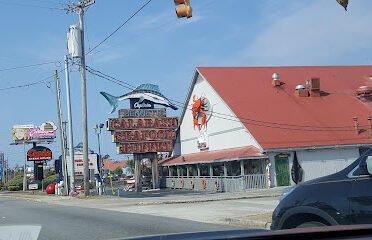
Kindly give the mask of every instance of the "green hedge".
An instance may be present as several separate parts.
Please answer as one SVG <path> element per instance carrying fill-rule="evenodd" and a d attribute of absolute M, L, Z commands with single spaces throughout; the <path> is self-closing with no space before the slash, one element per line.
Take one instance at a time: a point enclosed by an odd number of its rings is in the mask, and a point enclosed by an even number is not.
<path fill-rule="evenodd" d="M 8 187 L 8 190 L 13 191 L 17 191 L 23 189 L 23 176 L 21 175 L 19 175 L 15 177 L 9 180 L 9 181 L 4 185 Z M 11 189 L 13 190 L 10 190 Z"/>

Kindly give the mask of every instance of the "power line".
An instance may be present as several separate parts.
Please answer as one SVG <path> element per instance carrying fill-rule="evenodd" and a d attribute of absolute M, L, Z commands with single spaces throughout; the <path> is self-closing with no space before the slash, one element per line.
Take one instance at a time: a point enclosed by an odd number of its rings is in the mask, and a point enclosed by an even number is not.
<path fill-rule="evenodd" d="M 240 122 L 252 125 L 257 126 L 272 128 L 287 130 L 304 131 L 322 131 L 343 132 L 356 131 L 352 126 L 321 126 L 299 125 L 290 124 L 273 122 L 262 121 L 249 118 L 240 117 L 236 117 L 231 115 L 215 112 L 213 112 L 214 116 L 218 118 L 231 121 Z M 101 72 L 93 69 L 87 66 L 87 71 L 94 75 L 107 80 L 130 90 L 134 90 L 136 88 L 131 85 Z M 181 104 L 174 104 L 179 107 L 184 108 L 190 111 L 192 110 L 191 106 L 187 105 L 183 103 Z M 361 127 L 369 127 L 367 126 L 358 126 Z"/>
<path fill-rule="evenodd" d="M 86 53 L 87 54 L 91 53 L 93 51 L 105 42 L 110 38 L 123 27 L 133 18 L 149 4 L 152 0 L 149 0 L 143 5 L 128 18 L 118 27 L 111 33 L 105 38 L 95 46 Z"/>
<path fill-rule="evenodd" d="M 0 69 L 0 72 L 9 71 L 19 69 L 29 68 L 34 67 L 46 65 L 60 63 L 60 61 L 52 61 L 48 62 L 38 63 L 35 64 L 25 65 L 13 67 Z"/>
<path fill-rule="evenodd" d="M 13 86 L 2 88 L 0 88 L 0 91 L 2 91 L 14 89 L 23 88 L 32 86 L 42 84 L 46 84 L 47 87 L 50 88 L 50 86 L 48 86 L 47 83 L 51 83 L 55 81 L 45 81 L 47 80 L 54 77 L 54 73 L 53 75 L 46 77 L 41 80 L 30 83 L 19 85 Z M 63 69 L 58 72 L 59 73 L 63 71 L 65 70 Z"/>
<path fill-rule="evenodd" d="M 30 4 L 18 3 L 6 1 L 6 3 L 4 0 L 0 0 L 1 2 L 2 3 L 6 5 L 10 5 L 21 6 L 37 8 L 53 10 L 59 10 L 63 11 L 66 9 L 54 7 L 41 6 L 41 5 Z"/>

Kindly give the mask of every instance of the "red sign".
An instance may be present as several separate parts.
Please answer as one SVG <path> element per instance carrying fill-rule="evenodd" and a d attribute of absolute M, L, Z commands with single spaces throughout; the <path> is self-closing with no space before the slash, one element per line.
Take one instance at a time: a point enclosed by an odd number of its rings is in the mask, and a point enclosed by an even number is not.
<path fill-rule="evenodd" d="M 116 130 L 143 129 L 174 129 L 178 128 L 178 120 L 175 116 L 174 118 L 121 118 L 109 119 L 107 122 L 107 130 L 112 131 Z"/>
<path fill-rule="evenodd" d="M 117 153 L 120 154 L 140 153 L 157 152 L 171 152 L 173 148 L 172 149 L 173 146 L 172 141 L 160 141 L 162 142 L 156 141 L 158 142 L 130 142 L 117 144 Z"/>
<path fill-rule="evenodd" d="M 115 131 L 112 136 L 112 141 L 115 142 L 121 142 L 140 141 L 163 140 L 172 140 L 176 139 L 176 133 L 174 130 L 168 129 L 144 129 L 140 130 L 129 130 Z"/>
<path fill-rule="evenodd" d="M 52 151 L 48 148 L 41 146 L 37 146 L 32 148 L 27 152 L 27 161 L 38 161 L 51 160 L 52 158 Z"/>

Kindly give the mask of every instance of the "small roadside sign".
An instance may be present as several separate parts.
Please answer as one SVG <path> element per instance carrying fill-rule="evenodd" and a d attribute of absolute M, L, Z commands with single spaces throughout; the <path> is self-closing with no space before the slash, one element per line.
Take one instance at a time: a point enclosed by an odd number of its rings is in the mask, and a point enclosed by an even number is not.
<path fill-rule="evenodd" d="M 29 190 L 37 190 L 38 188 L 38 184 L 36 183 L 34 184 L 29 184 Z"/>

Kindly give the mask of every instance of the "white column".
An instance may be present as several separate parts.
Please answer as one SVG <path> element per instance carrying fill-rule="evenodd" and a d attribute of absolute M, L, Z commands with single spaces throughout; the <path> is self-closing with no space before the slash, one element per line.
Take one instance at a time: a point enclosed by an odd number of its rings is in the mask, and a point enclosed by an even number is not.
<path fill-rule="evenodd" d="M 241 174 L 242 176 L 245 175 L 244 161 L 245 160 L 241 160 L 240 163 Z"/>
<path fill-rule="evenodd" d="M 213 175 L 213 169 L 212 164 L 213 163 L 209 164 L 209 173 L 212 178 Z"/>
<path fill-rule="evenodd" d="M 227 175 L 227 162 L 225 162 L 223 164 L 224 174 L 225 178 Z"/>

